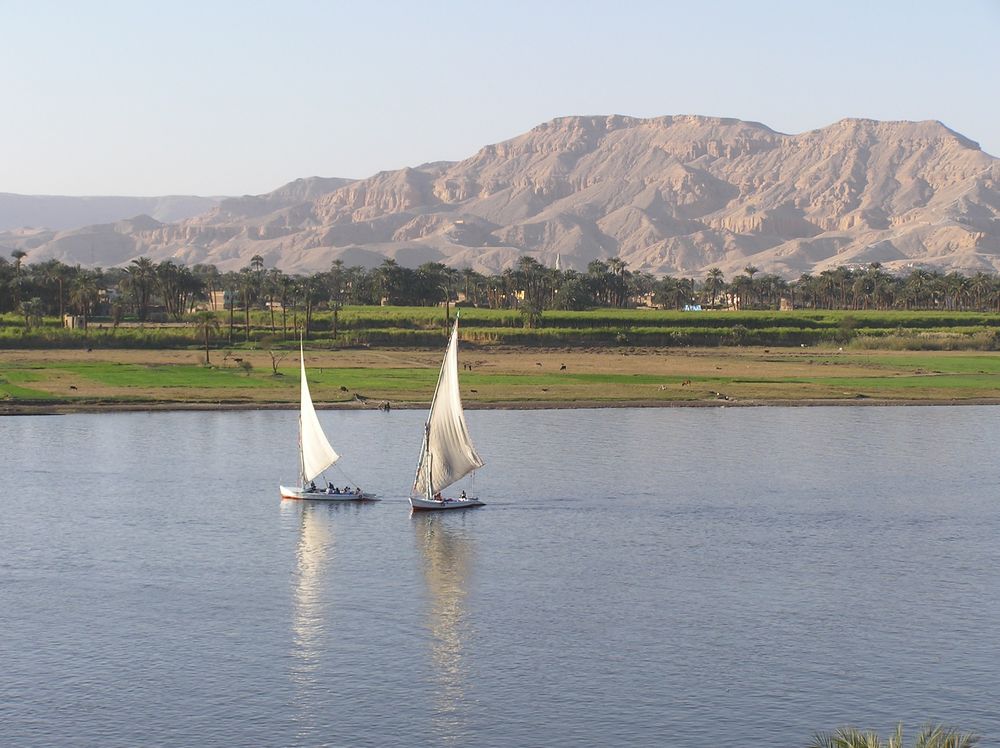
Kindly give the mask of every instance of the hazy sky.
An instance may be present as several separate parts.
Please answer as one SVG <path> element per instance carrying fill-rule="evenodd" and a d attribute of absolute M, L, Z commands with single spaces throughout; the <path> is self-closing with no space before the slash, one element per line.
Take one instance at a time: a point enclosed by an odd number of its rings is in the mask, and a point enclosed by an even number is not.
<path fill-rule="evenodd" d="M 80 195 L 257 194 L 306 175 L 364 177 L 376 172 L 435 160 L 459 160 L 554 117 L 577 114 L 705 114 L 759 121 L 790 134 L 821 127 L 846 117 L 919 120 L 938 119 L 1000 156 L 1000 0 L 867 0 L 711 1 L 506 0 L 502 2 L 241 0 L 237 2 L 168 0 L 101 1 L 0 0 L 0 192 Z"/>

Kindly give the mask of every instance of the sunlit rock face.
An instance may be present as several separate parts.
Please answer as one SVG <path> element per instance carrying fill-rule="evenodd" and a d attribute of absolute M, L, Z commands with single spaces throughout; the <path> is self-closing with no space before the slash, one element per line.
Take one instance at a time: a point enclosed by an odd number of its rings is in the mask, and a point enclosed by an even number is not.
<path fill-rule="evenodd" d="M 290 273 L 327 269 L 333 259 L 372 266 L 389 256 L 406 265 L 429 259 L 491 273 L 511 267 L 523 252 L 550 266 L 581 270 L 594 258 L 621 257 L 632 271 L 691 276 L 716 266 L 730 276 L 749 264 L 789 278 L 838 266 L 877 263 L 892 271 L 921 266 L 966 272 L 1000 270 L 1000 161 L 938 122 L 887 122 L 851 119 L 798 135 L 781 134 L 759 123 L 700 116 L 674 116 L 646 119 L 619 116 L 561 117 L 507 141 L 487 146 L 460 163 L 440 162 L 378 174 L 363 180 L 304 178 L 265 195 L 225 199 L 203 214 L 176 222 L 136 219 L 65 231 L 10 231 L 0 235 L 2 245 L 29 250 L 28 262 L 54 258 L 73 264 L 114 266 L 138 257 L 212 263 L 224 270 L 240 269 L 256 255 Z"/>

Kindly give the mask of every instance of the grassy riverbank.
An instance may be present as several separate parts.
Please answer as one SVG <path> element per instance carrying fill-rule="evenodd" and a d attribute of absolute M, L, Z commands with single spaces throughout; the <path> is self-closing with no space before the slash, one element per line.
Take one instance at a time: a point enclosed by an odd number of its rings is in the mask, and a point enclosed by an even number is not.
<path fill-rule="evenodd" d="M 460 361 L 472 367 L 462 371 L 462 396 L 468 407 L 535 406 L 578 407 L 605 404 L 682 405 L 796 403 L 903 403 L 1000 402 L 1000 352 L 864 350 L 833 347 L 801 348 L 726 347 L 702 348 L 503 349 L 463 344 Z M 155 407 L 296 407 L 298 400 L 297 352 L 286 352 L 274 371 L 271 351 L 249 350 L 227 356 L 214 351 L 212 366 L 202 365 L 204 354 L 191 350 L 92 350 L 7 350 L 0 359 L 0 413 Z M 372 407 L 385 400 L 395 407 L 424 407 L 429 401 L 440 364 L 440 348 L 376 350 L 308 350 L 306 356 L 312 395 L 319 406 Z"/>

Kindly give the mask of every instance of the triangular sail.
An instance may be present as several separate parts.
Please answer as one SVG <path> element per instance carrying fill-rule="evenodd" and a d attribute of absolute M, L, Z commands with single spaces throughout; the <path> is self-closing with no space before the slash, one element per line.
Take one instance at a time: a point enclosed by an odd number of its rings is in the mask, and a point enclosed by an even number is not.
<path fill-rule="evenodd" d="M 300 425 L 300 446 L 302 479 L 304 484 L 312 480 L 340 458 L 334 450 L 328 441 L 319 422 L 311 397 L 307 381 L 303 349 L 300 343 L 301 384 Z"/>
<path fill-rule="evenodd" d="M 424 442 L 414 484 L 414 492 L 424 494 L 429 498 L 484 464 L 471 441 L 461 402 L 459 386 L 457 353 L 458 341 L 458 320 L 456 320 L 442 365 L 425 428 Z"/>

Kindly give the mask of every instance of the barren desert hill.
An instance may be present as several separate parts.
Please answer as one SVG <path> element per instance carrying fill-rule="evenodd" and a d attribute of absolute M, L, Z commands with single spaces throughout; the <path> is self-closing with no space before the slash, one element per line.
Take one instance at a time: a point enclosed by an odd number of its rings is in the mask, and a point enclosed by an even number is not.
<path fill-rule="evenodd" d="M 583 270 L 592 259 L 619 256 L 633 269 L 659 274 L 703 275 L 708 268 L 719 267 L 730 277 L 748 264 L 789 277 L 835 266 L 876 262 L 901 272 L 916 265 L 971 272 L 1000 270 L 1000 161 L 937 121 L 903 122 L 848 119 L 802 134 L 782 134 L 756 122 L 690 115 L 645 119 L 614 115 L 558 118 L 504 142 L 486 146 L 463 161 L 430 163 L 355 180 L 300 180 L 265 195 L 224 200 L 207 212 L 184 221 L 128 226 L 121 222 L 50 235 L 0 234 L 0 245 L 29 248 L 29 262 L 55 257 L 68 262 L 119 264 L 136 256 L 213 263 L 225 270 L 246 266 L 254 254 L 289 272 L 323 270 L 335 259 L 372 266 L 388 256 L 409 267 L 431 260 L 492 273 L 510 266 L 525 252 L 547 264 Z M 97 260 L 79 255 L 88 246 Z"/>

